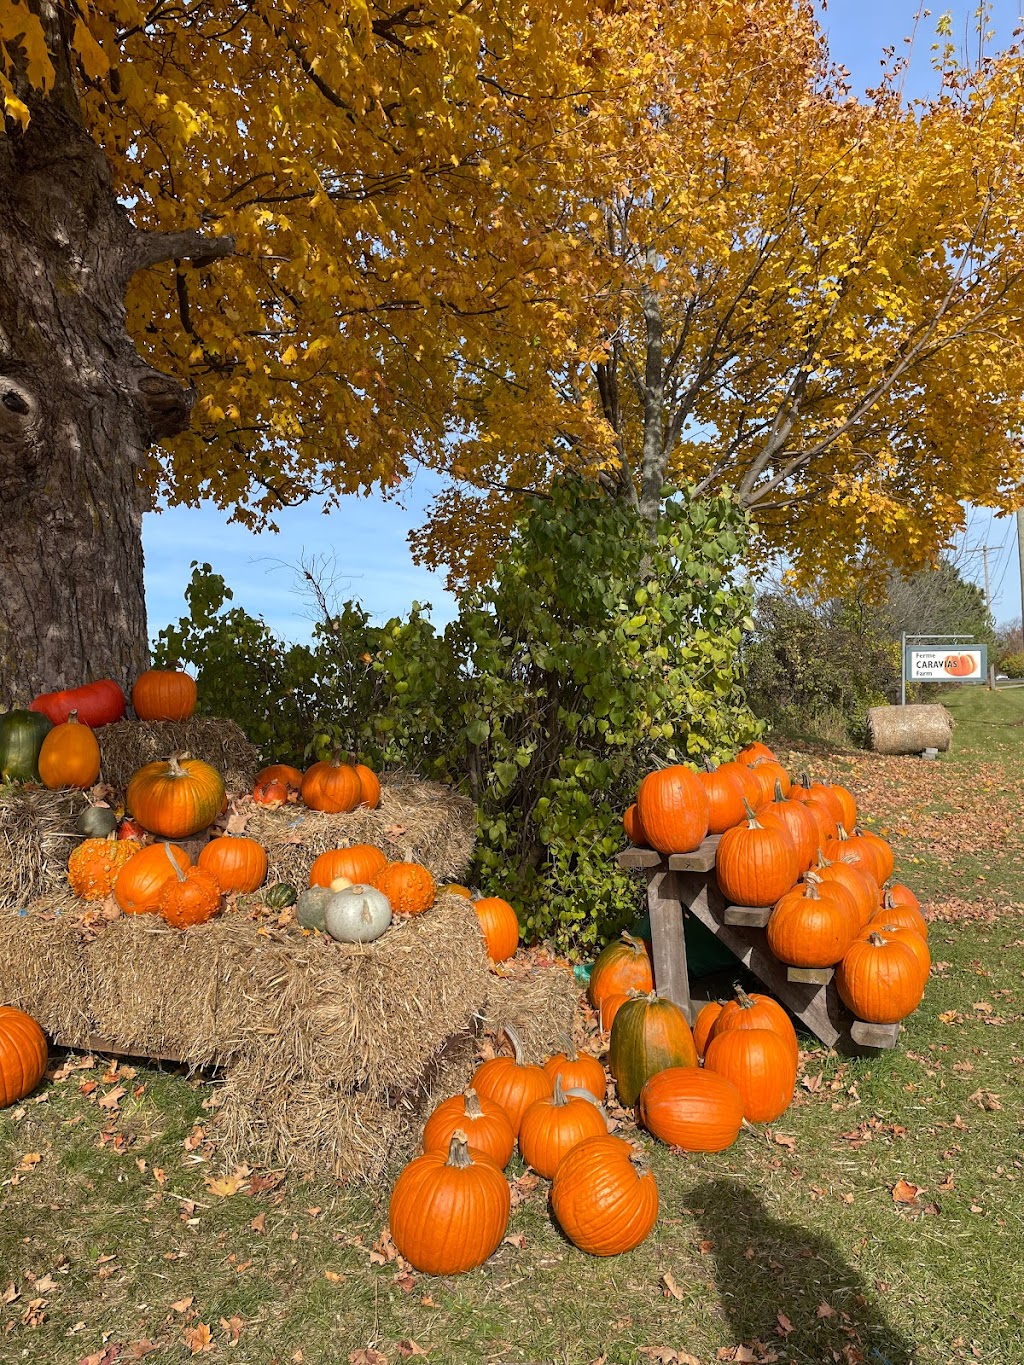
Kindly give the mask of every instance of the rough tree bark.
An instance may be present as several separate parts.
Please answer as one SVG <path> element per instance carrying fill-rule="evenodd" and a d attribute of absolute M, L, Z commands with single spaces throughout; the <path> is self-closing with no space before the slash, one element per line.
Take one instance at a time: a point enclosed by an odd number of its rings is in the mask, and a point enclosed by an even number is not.
<path fill-rule="evenodd" d="M 147 663 L 141 516 L 149 506 L 147 470 L 149 445 L 187 428 L 194 395 L 175 379 L 149 368 L 127 333 L 124 297 L 134 271 L 170 258 L 229 255 L 233 242 L 196 233 L 140 233 L 116 201 L 107 162 L 82 123 L 61 15 L 45 1 L 37 6 L 48 26 L 58 79 L 48 96 L 19 87 L 32 118 L 24 133 L 9 120 L 0 141 L 0 708 L 25 703 L 39 692 L 111 677 L 127 688 Z"/>

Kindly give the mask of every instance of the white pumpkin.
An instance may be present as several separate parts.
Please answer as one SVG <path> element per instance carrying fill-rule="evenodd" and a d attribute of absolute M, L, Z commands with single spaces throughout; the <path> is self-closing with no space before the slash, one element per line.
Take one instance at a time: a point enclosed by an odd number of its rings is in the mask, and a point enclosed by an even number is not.
<path fill-rule="evenodd" d="M 371 886 L 356 884 L 333 893 L 327 903 L 324 911 L 325 927 L 328 934 L 339 942 L 352 943 L 369 943 L 380 937 L 392 922 L 392 908 L 389 900 L 382 892 Z"/>

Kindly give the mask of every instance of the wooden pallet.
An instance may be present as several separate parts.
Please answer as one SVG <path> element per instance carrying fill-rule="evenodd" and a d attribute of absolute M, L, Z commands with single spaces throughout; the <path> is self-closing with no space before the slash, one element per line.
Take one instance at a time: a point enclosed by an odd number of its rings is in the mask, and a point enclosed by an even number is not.
<path fill-rule="evenodd" d="M 786 968 L 768 949 L 765 931 L 770 909 L 727 905 L 720 893 L 714 873 L 718 836 L 710 836 L 692 853 L 663 855 L 654 850 L 630 849 L 618 855 L 619 866 L 646 871 L 654 969 L 659 994 L 676 1002 L 692 1022 L 695 1014 L 691 1000 L 683 922 L 687 912 L 712 932 L 766 988 L 827 1046 L 848 1050 L 895 1047 L 900 1031 L 900 1025 L 876 1025 L 856 1020 L 843 1005 L 833 981 L 833 969 Z"/>

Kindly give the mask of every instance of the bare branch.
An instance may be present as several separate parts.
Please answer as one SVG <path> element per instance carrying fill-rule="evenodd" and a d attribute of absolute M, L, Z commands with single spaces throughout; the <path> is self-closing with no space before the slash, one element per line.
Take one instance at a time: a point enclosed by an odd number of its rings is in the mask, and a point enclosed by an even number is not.
<path fill-rule="evenodd" d="M 232 235 L 215 236 L 196 230 L 185 230 L 174 232 L 138 232 L 132 239 L 127 262 L 129 277 L 137 271 L 169 260 L 188 259 L 199 267 L 235 253 L 235 239 Z"/>

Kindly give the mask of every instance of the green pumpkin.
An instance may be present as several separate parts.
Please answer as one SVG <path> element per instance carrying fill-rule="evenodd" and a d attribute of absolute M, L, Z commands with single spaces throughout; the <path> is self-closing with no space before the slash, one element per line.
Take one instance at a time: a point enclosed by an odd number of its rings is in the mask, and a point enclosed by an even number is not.
<path fill-rule="evenodd" d="M 302 928 L 325 930 L 325 912 L 327 904 L 334 894 L 328 887 L 314 886 L 302 892 L 298 897 L 296 904 L 296 921 Z"/>
<path fill-rule="evenodd" d="M 42 713 L 23 709 L 15 709 L 0 716 L 0 780 L 8 782 L 40 782 L 38 760 L 43 740 L 52 727 L 50 719 Z"/>
<path fill-rule="evenodd" d="M 279 910 L 295 904 L 297 896 L 296 888 L 292 885 L 284 882 L 280 882 L 261 892 L 260 897 L 265 905 L 272 909 Z"/>
<path fill-rule="evenodd" d="M 114 833 L 117 825 L 117 817 L 114 811 L 108 807 L 93 805 L 88 805 L 81 811 L 76 822 L 76 831 L 86 837 L 93 838 L 105 838 Z"/>
<path fill-rule="evenodd" d="M 620 1101 L 626 1108 L 635 1105 L 644 1084 L 654 1074 L 670 1067 L 697 1066 L 697 1054 L 689 1024 L 681 1009 L 671 1001 L 651 994 L 625 1001 L 616 1013 L 612 1028 L 607 1065 L 615 1080 Z"/>

